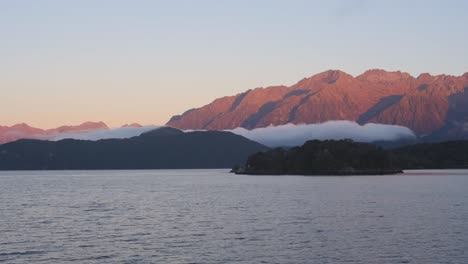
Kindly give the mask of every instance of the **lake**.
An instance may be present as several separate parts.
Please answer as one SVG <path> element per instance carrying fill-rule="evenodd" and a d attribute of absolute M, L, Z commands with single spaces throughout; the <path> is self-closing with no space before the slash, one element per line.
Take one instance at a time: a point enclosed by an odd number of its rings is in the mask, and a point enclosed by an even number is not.
<path fill-rule="evenodd" d="M 226 170 L 152 170 L 146 171 L 72 171 L 0 172 L 0 263 L 422 263 L 468 263 L 468 170 L 409 171 L 404 175 L 382 176 L 309 177 L 297 176 L 249 176 L 228 174 Z"/>

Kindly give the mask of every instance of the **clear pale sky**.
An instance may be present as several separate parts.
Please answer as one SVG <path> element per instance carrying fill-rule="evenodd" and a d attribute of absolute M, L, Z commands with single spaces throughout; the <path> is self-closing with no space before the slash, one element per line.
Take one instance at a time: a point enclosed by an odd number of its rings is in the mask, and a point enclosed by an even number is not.
<path fill-rule="evenodd" d="M 163 124 L 173 115 L 210 102 L 217 97 L 234 94 L 256 87 L 282 84 L 290 85 L 301 79 L 328 69 L 341 69 L 355 76 L 370 68 L 406 71 L 416 76 L 421 73 L 460 75 L 468 70 L 468 1 L 392 0 L 373 1 L 369 0 L 303 1 L 242 0 L 152 1 L 84 0 L 76 1 L 0 0 L 0 125 L 10 125 L 21 122 L 45 128 L 88 121 L 103 121 L 112 127 L 133 121 L 145 124 Z"/>

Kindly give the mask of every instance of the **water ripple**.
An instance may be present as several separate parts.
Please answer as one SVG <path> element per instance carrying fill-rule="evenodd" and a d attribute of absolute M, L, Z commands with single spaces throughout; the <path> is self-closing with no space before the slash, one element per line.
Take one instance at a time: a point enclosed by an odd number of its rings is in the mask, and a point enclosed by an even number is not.
<path fill-rule="evenodd" d="M 72 172 L 0 172 L 0 262 L 5 263 L 246 263 L 379 263 L 387 264 L 408 263 L 468 263 L 468 195 L 468 177 L 435 174 L 399 177 L 386 176 L 376 177 L 258 177 L 233 175 L 220 170 L 176 171 L 94 171 Z"/>

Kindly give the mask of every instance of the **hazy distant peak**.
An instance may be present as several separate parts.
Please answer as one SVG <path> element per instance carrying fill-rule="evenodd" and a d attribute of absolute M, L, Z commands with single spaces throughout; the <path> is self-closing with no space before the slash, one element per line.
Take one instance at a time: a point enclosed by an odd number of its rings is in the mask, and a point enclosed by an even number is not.
<path fill-rule="evenodd" d="M 97 131 L 105 131 L 110 129 L 103 121 L 97 122 L 92 122 L 88 121 L 83 123 L 79 125 L 66 125 L 55 128 L 43 130 L 43 129 L 32 127 L 25 123 L 21 123 L 14 125 L 10 127 L 1 127 L 0 136 L 0 144 L 26 138 L 33 139 L 52 139 L 58 136 L 63 134 L 78 133 L 83 133 Z"/>
<path fill-rule="evenodd" d="M 9 130 L 19 132 L 21 132 L 25 134 L 39 134 L 44 132 L 44 130 L 37 128 L 31 126 L 25 123 L 18 123 L 20 124 L 16 124 L 10 127 L 9 126 Z M 1 138 L 0 141 L 1 143 Z"/>
<path fill-rule="evenodd" d="M 101 121 L 97 122 L 95 122 L 87 121 L 89 122 L 85 122 L 79 125 L 78 127 L 85 128 L 101 128 L 108 129 L 109 127 L 105 123 Z"/>
<path fill-rule="evenodd" d="M 125 124 L 121 126 L 122 128 L 129 127 L 144 127 L 140 124 L 136 123 L 133 123 L 129 124 Z"/>
<path fill-rule="evenodd" d="M 103 122 L 102 121 L 98 122 L 92 122 L 88 121 L 83 123 L 79 125 L 68 125 L 62 126 L 52 129 L 47 130 L 48 132 L 55 133 L 73 132 L 88 131 L 104 129 L 106 130 L 110 128 Z"/>
<path fill-rule="evenodd" d="M 10 127 L 12 128 L 19 129 L 30 128 L 34 128 L 29 125 L 25 123 L 19 123 L 17 124 L 16 124 L 12 126 Z"/>

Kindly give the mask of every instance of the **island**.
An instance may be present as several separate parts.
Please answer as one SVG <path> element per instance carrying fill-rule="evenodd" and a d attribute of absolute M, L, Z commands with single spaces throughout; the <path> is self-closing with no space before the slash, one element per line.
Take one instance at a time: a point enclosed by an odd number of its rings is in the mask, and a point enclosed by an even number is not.
<path fill-rule="evenodd" d="M 401 163 L 392 151 L 388 151 L 376 145 L 365 143 L 354 142 L 351 140 L 328 140 L 322 141 L 316 140 L 312 140 L 299 147 L 294 147 L 289 149 L 277 148 L 251 155 L 243 166 L 237 166 L 233 168 L 232 172 L 239 174 L 262 175 L 378 175 L 402 173 Z"/>

